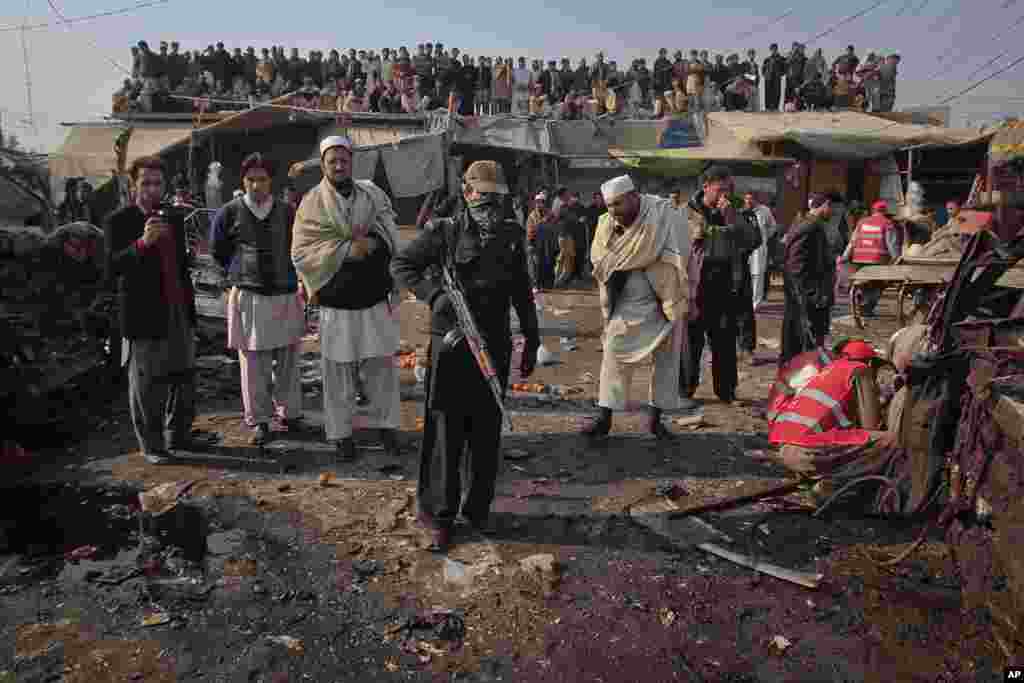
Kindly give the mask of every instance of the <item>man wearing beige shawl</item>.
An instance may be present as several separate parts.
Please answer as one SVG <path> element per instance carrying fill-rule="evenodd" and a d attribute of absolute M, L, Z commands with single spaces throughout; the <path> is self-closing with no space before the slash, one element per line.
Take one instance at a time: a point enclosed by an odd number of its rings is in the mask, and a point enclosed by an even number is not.
<path fill-rule="evenodd" d="M 337 444 L 339 457 L 349 461 L 357 455 L 352 437 L 354 414 L 364 417 L 367 427 L 379 429 L 384 450 L 391 456 L 397 455 L 396 429 L 399 425 L 399 375 L 393 358 L 399 344 L 399 326 L 389 263 L 396 250 L 397 230 L 390 200 L 384 192 L 369 180 L 352 180 L 352 144 L 346 137 L 330 136 L 320 144 L 323 181 L 306 194 L 298 210 L 293 231 L 292 259 L 311 301 L 320 305 L 320 333 L 326 437 Z"/>
<path fill-rule="evenodd" d="M 652 195 L 640 195 L 627 175 L 606 182 L 601 190 L 608 210 L 599 220 L 591 250 L 594 277 L 598 284 L 604 324 L 602 361 L 599 392 L 600 415 L 583 432 L 588 437 L 604 437 L 610 432 L 613 411 L 625 409 L 634 370 L 640 365 L 653 364 L 649 389 L 649 432 L 658 438 L 670 437 L 670 433 L 661 422 L 662 411 L 677 408 L 679 399 L 677 375 L 688 305 L 687 263 L 689 246 L 682 213 L 672 207 L 669 201 Z"/>

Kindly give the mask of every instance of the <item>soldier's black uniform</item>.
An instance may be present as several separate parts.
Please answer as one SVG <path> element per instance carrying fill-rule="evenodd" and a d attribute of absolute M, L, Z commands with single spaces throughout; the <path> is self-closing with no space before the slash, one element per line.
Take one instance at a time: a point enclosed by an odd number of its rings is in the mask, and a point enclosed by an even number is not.
<path fill-rule="evenodd" d="M 493 195 L 494 201 L 470 209 L 461 203 L 451 218 L 434 219 L 420 235 L 392 260 L 391 270 L 396 283 L 413 291 L 419 300 L 431 306 L 430 366 L 426 378 L 426 415 L 422 442 L 417 502 L 420 519 L 434 530 L 443 529 L 449 532 L 458 513 L 476 527 L 485 526 L 494 495 L 502 428 L 500 412 L 465 340 L 450 348 L 443 338 L 459 324 L 441 281 L 429 274 L 451 258 L 479 330 L 485 339 L 504 392 L 508 382 L 511 357 L 510 307 L 515 307 L 526 341 L 524 372 L 531 370 L 539 343 L 537 315 L 524 252 L 524 229 L 501 209 L 500 195 Z M 468 490 L 462 499 L 460 470 L 462 455 L 468 444 L 467 473 Z"/>

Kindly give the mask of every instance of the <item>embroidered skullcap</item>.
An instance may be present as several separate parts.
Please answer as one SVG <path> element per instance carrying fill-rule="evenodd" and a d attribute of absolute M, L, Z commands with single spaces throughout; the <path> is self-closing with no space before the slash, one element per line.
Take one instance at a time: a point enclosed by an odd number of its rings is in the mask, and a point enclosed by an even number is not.
<path fill-rule="evenodd" d="M 635 190 L 633 182 L 628 175 L 623 175 L 605 182 L 601 187 L 601 192 L 606 204 L 613 202 L 618 197 L 622 195 Z"/>
<path fill-rule="evenodd" d="M 327 136 L 320 144 L 320 154 L 322 159 L 328 150 L 334 147 L 342 147 L 346 149 L 351 153 L 352 151 L 352 142 L 347 136 Z"/>

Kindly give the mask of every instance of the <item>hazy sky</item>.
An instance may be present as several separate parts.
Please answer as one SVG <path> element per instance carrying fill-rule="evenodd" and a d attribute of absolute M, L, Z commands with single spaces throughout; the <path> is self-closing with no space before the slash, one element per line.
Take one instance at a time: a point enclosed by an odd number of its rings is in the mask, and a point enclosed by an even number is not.
<path fill-rule="evenodd" d="M 658 47 L 731 51 L 754 47 L 762 59 L 773 41 L 785 47 L 795 40 L 804 42 L 874 2 L 867 0 L 843 3 L 830 0 L 671 2 L 664 0 L 624 3 L 561 0 L 556 4 L 534 0 L 500 3 L 461 0 L 413 5 L 313 1 L 274 3 L 173 0 L 128 14 L 74 23 L 69 29 L 58 21 L 46 0 L 2 0 L 0 28 L 54 21 L 53 27 L 25 32 L 38 134 L 17 126 L 28 110 L 21 31 L 0 30 L 0 114 L 7 129 L 34 146 L 50 151 L 64 139 L 60 121 L 97 120 L 110 111 L 111 94 L 126 76 L 112 61 L 130 68 L 130 45 L 143 38 L 155 49 L 161 40 L 178 40 L 184 50 L 200 49 L 221 40 L 228 48 L 276 44 L 307 49 L 394 47 L 438 40 L 469 53 L 550 58 L 592 56 L 599 48 L 621 63 L 642 56 L 652 60 Z M 862 58 L 868 50 L 902 53 L 901 79 L 897 89 L 897 108 L 929 104 L 968 85 L 967 77 L 997 54 L 1007 53 L 972 79 L 977 80 L 1024 54 L 1013 22 L 1024 28 L 1024 4 L 1011 0 L 891 0 L 809 46 L 823 48 L 830 63 L 847 44 L 854 44 Z M 954 103 L 954 124 L 1024 111 L 1024 64 Z M 133 0 L 51 0 L 62 14 L 71 18 L 133 5 Z M 791 10 L 788 16 L 766 29 L 764 25 Z"/>

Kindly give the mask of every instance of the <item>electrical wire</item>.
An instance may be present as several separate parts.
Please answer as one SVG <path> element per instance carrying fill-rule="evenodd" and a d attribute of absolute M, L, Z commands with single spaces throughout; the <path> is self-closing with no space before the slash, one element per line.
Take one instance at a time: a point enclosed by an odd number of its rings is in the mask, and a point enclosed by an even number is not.
<path fill-rule="evenodd" d="M 1004 50 L 1004 51 L 991 58 L 984 64 L 973 71 L 970 75 L 966 77 L 966 80 L 970 81 L 982 72 L 988 67 L 1009 54 L 1011 50 Z"/>
<path fill-rule="evenodd" d="M 1015 32 L 1018 27 L 1024 23 L 1024 14 L 1010 25 L 1004 29 L 992 35 L 986 44 L 997 43 L 1007 36 Z M 931 80 L 947 73 L 949 69 L 947 67 L 943 67 L 924 80 Z M 943 56 L 938 57 L 939 62 L 943 62 L 950 53 L 957 48 L 954 44 Z M 966 51 L 962 49 L 957 51 L 956 59 L 966 55 Z"/>
<path fill-rule="evenodd" d="M 75 23 L 129 13 L 135 11 L 168 3 L 171 0 L 150 0 L 132 6 L 98 13 L 70 18 L 63 22 L 66 25 L 71 23 Z M 49 28 L 56 25 L 60 25 L 61 22 L 44 22 L 35 24 L 29 24 L 25 26 L 4 26 L 0 27 L 0 32 L 27 30 L 39 30 Z"/>
<path fill-rule="evenodd" d="M 824 31 L 817 34 L 811 38 L 805 41 L 805 45 L 809 45 L 824 37 L 828 36 L 842 26 L 862 17 L 874 10 L 889 2 L 891 0 L 879 0 L 874 3 L 854 14 L 844 18 Z"/>
<path fill-rule="evenodd" d="M 52 12 L 64 23 L 66 28 L 71 31 L 70 21 L 56 6 L 53 0 L 46 0 Z M 128 76 L 132 76 L 132 70 L 126 67 L 110 57 L 103 57 L 116 68 L 120 70 Z M 101 53 L 105 50 L 93 40 L 86 36 L 85 39 L 93 48 Z"/>
<path fill-rule="evenodd" d="M 957 100 L 981 86 L 1024 62 L 1024 56 L 1021 56 L 1010 63 L 982 79 L 970 84 L 966 87 L 957 92 L 929 105 L 920 105 L 923 106 L 943 106 Z M 864 131 L 864 133 L 876 133 L 901 124 L 900 122 L 894 122 L 875 129 Z"/>
<path fill-rule="evenodd" d="M 779 23 L 795 13 L 795 8 L 791 8 L 782 14 L 766 23 L 757 26 L 736 36 L 734 40 L 743 40 L 750 37 L 763 30 Z"/>

